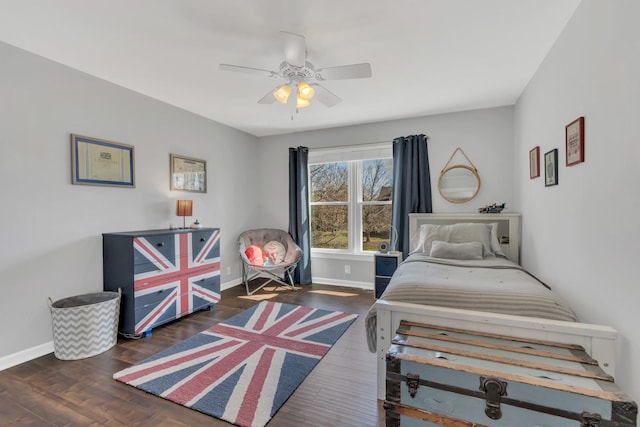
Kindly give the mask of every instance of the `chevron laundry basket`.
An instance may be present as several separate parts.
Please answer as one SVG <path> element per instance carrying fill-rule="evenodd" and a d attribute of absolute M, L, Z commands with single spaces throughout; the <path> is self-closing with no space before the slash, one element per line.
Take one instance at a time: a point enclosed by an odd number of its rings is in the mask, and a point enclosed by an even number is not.
<path fill-rule="evenodd" d="M 77 360 L 97 355 L 113 347 L 117 341 L 121 293 L 120 289 L 118 292 L 102 292 L 85 294 L 62 299 L 54 302 L 49 297 L 49 305 L 52 316 L 52 320 L 54 347 L 54 354 L 56 358 L 63 360 Z"/>

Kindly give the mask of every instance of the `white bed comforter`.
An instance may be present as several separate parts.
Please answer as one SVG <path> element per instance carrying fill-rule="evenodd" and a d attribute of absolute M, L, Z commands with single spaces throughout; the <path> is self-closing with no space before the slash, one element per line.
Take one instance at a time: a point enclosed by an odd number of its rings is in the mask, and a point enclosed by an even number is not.
<path fill-rule="evenodd" d="M 412 254 L 397 269 L 381 298 L 385 300 L 507 314 L 567 321 L 577 321 L 576 317 L 572 310 L 550 289 L 515 263 L 503 258 L 487 258 L 483 260 L 466 260 L 462 261 L 434 258 L 419 254 Z M 373 304 L 368 313 L 366 319 L 366 329 L 369 351 L 376 352 L 376 310 Z"/>

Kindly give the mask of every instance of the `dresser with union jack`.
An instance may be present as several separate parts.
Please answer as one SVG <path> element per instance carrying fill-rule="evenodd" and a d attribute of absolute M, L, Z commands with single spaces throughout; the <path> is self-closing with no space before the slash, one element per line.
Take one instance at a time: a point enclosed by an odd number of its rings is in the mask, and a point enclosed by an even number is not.
<path fill-rule="evenodd" d="M 137 336 L 149 333 L 154 327 L 201 309 L 210 308 L 220 300 L 220 230 L 216 228 L 202 228 L 200 229 L 154 230 L 112 233 L 103 233 L 103 264 L 104 290 L 111 291 L 122 290 L 119 331 L 126 335 Z"/>

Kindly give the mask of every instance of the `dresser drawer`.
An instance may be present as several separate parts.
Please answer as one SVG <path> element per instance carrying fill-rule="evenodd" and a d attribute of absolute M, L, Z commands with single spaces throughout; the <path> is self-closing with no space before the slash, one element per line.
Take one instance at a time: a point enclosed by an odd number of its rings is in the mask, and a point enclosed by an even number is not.
<path fill-rule="evenodd" d="M 392 276 L 400 262 L 399 256 L 395 255 L 387 255 L 375 254 L 375 272 L 376 276 Z"/>
<path fill-rule="evenodd" d="M 389 283 L 391 278 L 389 277 L 384 277 L 376 276 L 375 279 L 375 298 L 379 298 L 386 289 L 386 288 Z"/>
<path fill-rule="evenodd" d="M 160 302 L 155 305 L 135 306 L 135 329 L 128 333 L 135 335 L 143 334 L 160 325 L 166 323 L 179 317 L 176 313 L 176 308 L 177 302 L 174 300 L 170 302 Z"/>
<path fill-rule="evenodd" d="M 134 273 L 136 274 L 156 270 L 159 268 L 166 268 L 167 266 L 175 263 L 176 254 L 176 250 L 179 245 L 177 235 L 171 234 L 169 235 L 159 235 L 135 237 L 133 241 L 134 248 L 133 255 Z"/>

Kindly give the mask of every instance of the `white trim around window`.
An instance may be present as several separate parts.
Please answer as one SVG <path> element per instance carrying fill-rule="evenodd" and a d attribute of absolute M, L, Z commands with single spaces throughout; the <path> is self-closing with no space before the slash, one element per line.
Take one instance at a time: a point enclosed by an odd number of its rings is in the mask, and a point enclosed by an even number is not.
<path fill-rule="evenodd" d="M 311 248 L 313 256 L 324 258 L 335 258 L 360 260 L 364 257 L 369 257 L 373 251 L 362 251 L 362 232 L 357 232 L 362 229 L 362 210 L 364 205 L 385 204 L 378 202 L 363 202 L 362 191 L 362 160 L 391 159 L 393 150 L 391 141 L 382 143 L 368 144 L 344 147 L 336 147 L 320 149 L 310 149 L 309 156 L 309 164 L 348 162 L 348 175 L 349 193 L 347 202 L 309 203 L 314 205 L 346 204 L 348 208 L 349 240 L 347 249 L 337 249 Z"/>
<path fill-rule="evenodd" d="M 345 161 L 362 160 L 381 158 L 392 158 L 392 141 L 386 142 L 350 146 L 310 149 L 309 152 L 308 163 L 325 163 Z"/>

